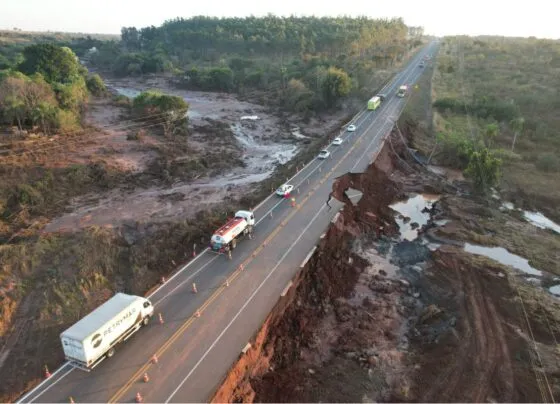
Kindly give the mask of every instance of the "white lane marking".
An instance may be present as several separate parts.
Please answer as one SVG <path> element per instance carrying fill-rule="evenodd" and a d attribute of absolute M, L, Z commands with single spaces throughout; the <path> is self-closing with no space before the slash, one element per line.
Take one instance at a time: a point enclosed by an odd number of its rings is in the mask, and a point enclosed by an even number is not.
<path fill-rule="evenodd" d="M 165 401 L 166 404 L 170 402 L 170 401 L 179 390 L 190 377 L 210 352 L 222 338 L 230 327 L 245 309 L 264 285 L 269 278 L 274 274 L 276 270 L 291 251 L 293 248 L 299 241 L 314 222 L 326 205 L 322 205 L 309 223 L 294 242 L 291 245 L 282 256 L 278 262 L 272 269 L 255 290 L 235 315 L 215 340 L 177 387 Z"/>
<path fill-rule="evenodd" d="M 361 156 L 360 157 L 356 162 L 352 168 L 351 173 L 362 160 L 365 155 L 370 149 L 373 143 L 378 139 L 379 135 L 385 132 L 385 128 L 386 124 L 383 124 L 381 131 L 378 132 L 373 138 L 365 149 Z M 396 109 L 398 107 L 398 103 L 397 105 L 392 109 Z"/>
<path fill-rule="evenodd" d="M 216 255 L 202 266 L 196 271 L 191 274 L 184 280 L 175 287 L 169 292 L 157 301 L 153 303 L 154 307 L 165 299 L 191 279 L 195 276 L 207 266 L 213 262 L 213 261 L 219 257 L 219 255 Z"/>
<path fill-rule="evenodd" d="M 172 280 L 180 274 L 191 265 L 195 262 L 206 253 L 209 251 L 209 248 L 206 248 L 193 259 L 186 264 L 181 268 L 170 278 L 149 295 L 147 297 L 149 298 L 153 296 L 164 287 L 169 285 L 170 281 Z"/>
<path fill-rule="evenodd" d="M 20 398 L 21 399 L 15 403 L 19 404 L 26 401 L 23 401 L 30 395 L 34 393 L 37 389 L 41 388 L 43 385 L 49 381 L 67 366 L 70 365 L 70 362 L 66 362 L 61 366 L 52 374 L 50 378 L 44 380 L 38 385 L 30 391 Z M 69 370 L 73 370 L 74 368 L 73 367 Z"/>
<path fill-rule="evenodd" d="M 58 380 L 47 387 L 40 393 L 33 398 L 33 399 L 28 402 L 31 403 L 35 400 L 36 400 L 42 395 L 45 393 L 57 383 L 63 379 L 65 377 L 71 372 L 74 370 L 74 367 L 73 367 L 70 369 L 59 378 L 58 379 Z"/>

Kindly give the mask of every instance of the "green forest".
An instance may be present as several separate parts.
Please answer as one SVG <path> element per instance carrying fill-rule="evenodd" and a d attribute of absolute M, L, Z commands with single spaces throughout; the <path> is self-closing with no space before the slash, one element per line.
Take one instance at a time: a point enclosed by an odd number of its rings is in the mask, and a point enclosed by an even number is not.
<path fill-rule="evenodd" d="M 229 18 L 195 17 L 188 19 L 179 18 L 167 21 L 159 27 L 150 26 L 139 29 L 131 27 L 122 28 L 121 41 L 100 41 L 89 38 L 75 43 L 73 49 L 98 69 L 111 72 L 118 76 L 133 76 L 153 73 L 166 74 L 174 78 L 177 85 L 194 90 L 246 93 L 250 91 L 271 92 L 268 97 L 276 99 L 291 109 L 300 112 L 330 108 L 341 98 L 353 93 L 363 96 L 369 94 L 372 74 L 376 70 L 390 67 L 402 60 L 409 51 L 420 44 L 421 29 L 416 37 L 408 38 L 409 29 L 401 19 L 339 18 L 295 17 L 268 17 Z"/>

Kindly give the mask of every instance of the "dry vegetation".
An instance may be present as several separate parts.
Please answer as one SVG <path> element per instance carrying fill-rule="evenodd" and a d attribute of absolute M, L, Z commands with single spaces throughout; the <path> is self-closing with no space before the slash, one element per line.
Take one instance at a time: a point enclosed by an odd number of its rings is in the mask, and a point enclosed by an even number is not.
<path fill-rule="evenodd" d="M 455 37 L 444 40 L 437 61 L 433 85 L 434 102 L 437 108 L 434 117 L 435 131 L 439 133 L 453 133 L 464 138 L 483 133 L 492 122 L 498 125 L 498 134 L 492 147 L 503 161 L 500 189 L 503 196 L 521 207 L 540 210 L 556 221 L 560 221 L 560 120 L 557 113 L 560 102 L 557 91 L 560 84 L 560 42 L 550 40 L 483 37 L 475 38 Z M 434 140 L 425 137 L 416 144 L 428 154 L 433 146 Z M 441 160 L 443 148 L 439 146 L 434 157 Z M 521 127 L 516 129 L 514 121 L 517 117 L 523 120 Z M 515 131 L 518 135 L 512 152 Z"/>

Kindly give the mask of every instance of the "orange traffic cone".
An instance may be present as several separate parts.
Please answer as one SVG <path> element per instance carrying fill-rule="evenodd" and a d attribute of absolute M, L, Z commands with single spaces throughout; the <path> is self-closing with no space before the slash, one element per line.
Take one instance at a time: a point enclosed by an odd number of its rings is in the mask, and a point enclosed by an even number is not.
<path fill-rule="evenodd" d="M 164 321 L 161 313 L 158 313 L 159 320 L 160 324 L 164 324 Z"/>
<path fill-rule="evenodd" d="M 153 364 L 157 364 L 158 362 L 158 358 L 156 354 L 154 354 L 151 359 L 151 360 Z"/>
<path fill-rule="evenodd" d="M 49 378 L 51 377 L 51 373 L 50 373 L 48 368 L 46 364 L 45 366 L 45 378 Z"/>
<path fill-rule="evenodd" d="M 192 285 L 192 289 L 193 293 L 195 293 L 196 295 L 197 291 L 196 283 L 193 283 Z"/>
<path fill-rule="evenodd" d="M 75 404 L 75 402 L 72 396 L 70 396 L 69 399 L 70 404 Z"/>
<path fill-rule="evenodd" d="M 296 203 L 295 198 L 292 198 L 291 201 L 291 206 L 294 207 L 296 206 Z"/>
<path fill-rule="evenodd" d="M 245 270 L 244 269 L 244 265 L 242 264 L 240 264 L 239 269 L 241 271 Z"/>
<path fill-rule="evenodd" d="M 146 373 L 148 372 L 144 373 L 143 380 L 146 383 L 150 382 L 148 381 L 150 380 L 148 374 Z"/>
<path fill-rule="evenodd" d="M 140 393 L 137 393 L 136 396 L 136 401 L 137 403 L 141 403 L 143 402 L 143 398 Z"/>
<path fill-rule="evenodd" d="M 161 283 L 164 284 L 166 280 L 165 277 L 162 276 L 161 279 Z"/>
<path fill-rule="evenodd" d="M 200 318 L 201 316 L 201 314 L 199 310 L 197 308 L 196 314 L 195 312 L 195 317 Z"/>
<path fill-rule="evenodd" d="M 228 287 L 230 286 L 229 281 L 230 280 L 226 279 L 225 286 Z"/>

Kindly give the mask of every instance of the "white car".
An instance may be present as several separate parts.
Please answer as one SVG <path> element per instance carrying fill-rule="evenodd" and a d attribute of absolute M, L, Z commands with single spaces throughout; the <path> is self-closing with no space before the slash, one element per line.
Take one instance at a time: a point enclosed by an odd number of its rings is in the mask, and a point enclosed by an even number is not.
<path fill-rule="evenodd" d="M 325 159 L 329 157 L 330 156 L 330 152 L 329 151 L 325 149 L 326 150 L 321 150 L 318 156 L 319 159 Z"/>
<path fill-rule="evenodd" d="M 339 137 L 337 137 L 333 140 L 332 144 L 335 145 L 341 145 L 343 143 L 343 139 Z"/>
<path fill-rule="evenodd" d="M 356 126 L 352 124 L 353 125 L 349 125 L 347 129 L 348 132 L 352 132 L 356 131 Z"/>
<path fill-rule="evenodd" d="M 289 184 L 282 184 L 276 191 L 276 193 L 278 196 L 285 197 L 285 196 L 290 194 L 294 187 L 293 185 Z"/>

